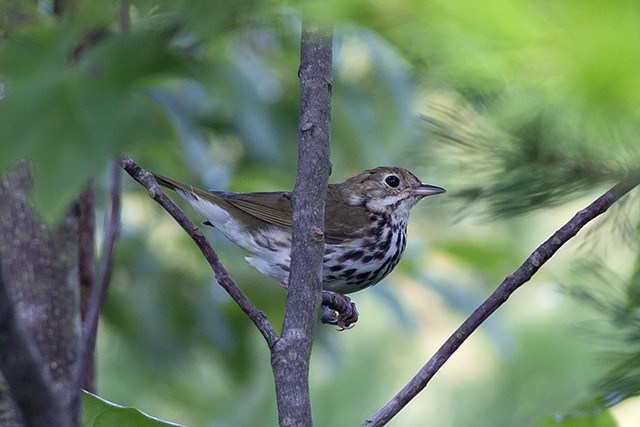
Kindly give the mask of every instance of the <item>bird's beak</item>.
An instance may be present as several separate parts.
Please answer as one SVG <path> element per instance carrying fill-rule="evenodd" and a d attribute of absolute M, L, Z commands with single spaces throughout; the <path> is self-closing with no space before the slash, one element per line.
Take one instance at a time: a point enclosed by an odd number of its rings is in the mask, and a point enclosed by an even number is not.
<path fill-rule="evenodd" d="M 434 185 L 422 183 L 421 184 L 410 188 L 409 191 L 414 196 L 421 197 L 425 197 L 440 194 L 446 192 L 444 188 Z"/>

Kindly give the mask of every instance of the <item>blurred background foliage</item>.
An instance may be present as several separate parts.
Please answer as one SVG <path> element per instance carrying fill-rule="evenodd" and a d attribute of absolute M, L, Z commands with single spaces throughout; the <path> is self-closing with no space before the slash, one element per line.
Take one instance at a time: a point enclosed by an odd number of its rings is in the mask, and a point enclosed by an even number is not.
<path fill-rule="evenodd" d="M 252 191 L 291 189 L 295 180 L 300 15 L 335 23 L 332 143 L 333 183 L 382 163 L 408 167 L 424 180 L 446 187 L 449 192 L 414 209 L 407 252 L 394 274 L 372 290 L 354 295 L 362 317 L 355 329 L 339 333 L 324 325 L 319 328 L 311 369 L 314 415 L 318 425 L 358 425 L 397 392 L 466 316 L 547 236 L 604 190 L 639 166 L 640 4 L 626 1 L 436 0 L 346 0 L 306 1 L 137 0 L 76 2 L 62 17 L 55 17 L 48 1 L 2 0 L 0 8 L 0 171 L 26 158 L 34 164 L 35 204 L 46 219 L 56 222 L 90 177 L 96 177 L 102 200 L 106 200 L 106 164 L 123 151 L 147 168 L 207 188 Z M 634 194 L 578 236 L 459 350 L 426 390 L 393 421 L 392 425 L 475 426 L 638 425 L 640 381 L 638 247 L 638 195 Z M 118 245 L 115 274 L 102 320 L 98 342 L 99 395 L 122 405 L 135 406 L 154 416 L 193 426 L 277 425 L 268 350 L 250 323 L 215 283 L 207 266 L 187 236 L 132 180 L 125 179 L 122 237 Z M 277 326 L 282 321 L 284 291 L 244 263 L 244 253 L 212 230 L 206 231 L 235 280 Z M 128 5 L 132 30 L 123 32 L 116 13 L 121 4 Z"/>

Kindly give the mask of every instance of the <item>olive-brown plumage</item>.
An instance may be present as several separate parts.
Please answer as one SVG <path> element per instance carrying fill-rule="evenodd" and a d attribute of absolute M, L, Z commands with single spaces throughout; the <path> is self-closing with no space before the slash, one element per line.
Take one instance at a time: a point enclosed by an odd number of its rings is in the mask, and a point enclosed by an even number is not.
<path fill-rule="evenodd" d="M 323 269 L 323 289 L 345 294 L 357 291 L 376 284 L 392 271 L 399 261 L 406 245 L 406 229 L 410 210 L 421 198 L 445 192 L 443 188 L 423 183 L 406 169 L 395 167 L 380 167 L 365 171 L 338 184 L 329 184 L 326 198 L 325 213 L 325 249 Z M 206 192 L 166 177 L 155 175 L 159 183 L 178 192 L 185 199 L 207 220 L 205 224 L 214 226 L 232 241 L 253 255 L 246 260 L 264 274 L 284 284 L 288 282 L 291 245 L 292 219 L 291 193 L 286 192 L 237 193 L 218 191 Z"/>

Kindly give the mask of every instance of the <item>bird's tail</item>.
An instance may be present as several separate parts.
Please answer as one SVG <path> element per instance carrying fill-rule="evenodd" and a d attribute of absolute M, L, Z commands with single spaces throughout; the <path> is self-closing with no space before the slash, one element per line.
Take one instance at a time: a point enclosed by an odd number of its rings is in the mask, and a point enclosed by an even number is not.
<path fill-rule="evenodd" d="M 185 183 L 157 174 L 153 174 L 157 182 L 161 185 L 175 191 L 181 196 L 197 211 L 206 218 L 210 218 L 209 211 L 212 205 L 219 205 L 221 202 L 220 198 L 214 193 L 204 191 Z M 208 220 L 202 223 L 209 226 L 214 226 L 212 222 Z"/>
<path fill-rule="evenodd" d="M 205 200 L 209 200 L 213 196 L 209 193 L 204 191 L 185 183 L 157 174 L 153 174 L 157 182 L 161 185 L 165 187 L 173 190 L 177 192 L 188 200 L 194 198 L 194 197 L 201 198 Z"/>
<path fill-rule="evenodd" d="M 164 176 L 157 174 L 153 174 L 158 184 L 173 190 L 181 189 L 185 190 L 187 186 L 186 184 L 180 182 Z"/>

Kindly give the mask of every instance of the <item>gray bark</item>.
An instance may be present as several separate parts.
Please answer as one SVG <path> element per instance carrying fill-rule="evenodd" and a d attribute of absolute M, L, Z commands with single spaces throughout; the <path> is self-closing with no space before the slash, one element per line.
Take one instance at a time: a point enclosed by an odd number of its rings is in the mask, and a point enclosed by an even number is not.
<path fill-rule="evenodd" d="M 5 381 L 0 386 L 0 424 L 4 426 L 68 426 L 76 424 L 79 411 L 79 391 L 75 386 L 75 368 L 79 354 L 80 330 L 77 254 L 77 221 L 74 214 L 67 215 L 55 228 L 39 220 L 32 209 L 27 196 L 31 184 L 28 167 L 23 164 L 13 170 L 0 183 L 0 290 L 0 369 Z"/>

